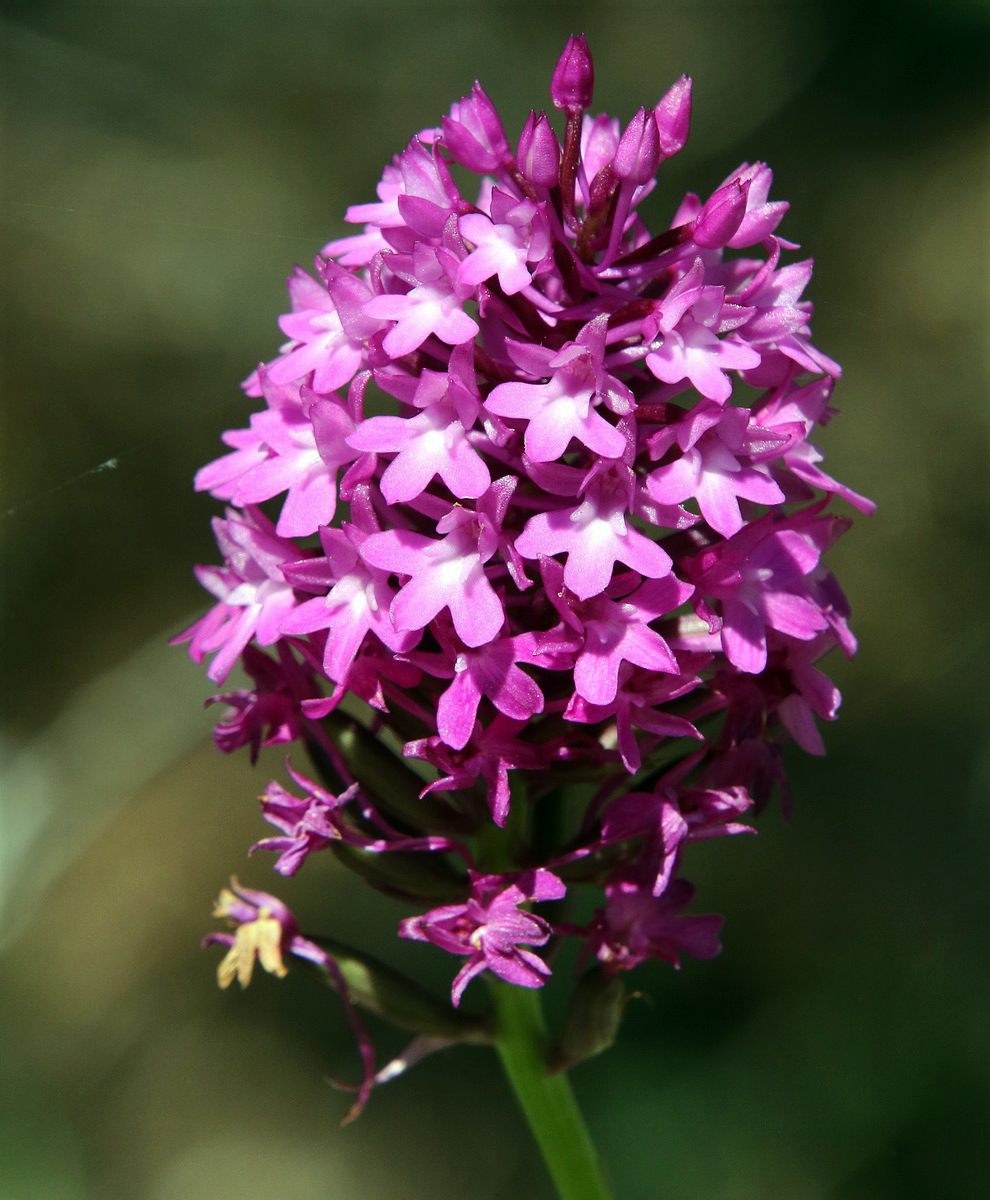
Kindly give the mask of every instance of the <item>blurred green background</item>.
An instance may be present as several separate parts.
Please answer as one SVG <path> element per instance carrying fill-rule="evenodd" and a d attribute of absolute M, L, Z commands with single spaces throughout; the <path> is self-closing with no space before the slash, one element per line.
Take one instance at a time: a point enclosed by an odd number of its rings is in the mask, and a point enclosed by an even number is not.
<path fill-rule="evenodd" d="M 215 558 L 208 523 L 216 505 L 191 493 L 191 476 L 250 410 L 236 383 L 277 348 L 286 274 L 341 231 L 345 206 L 369 200 L 385 160 L 481 78 L 514 134 L 529 108 L 549 106 L 548 79 L 568 32 L 586 32 L 597 62 L 596 106 L 626 119 L 686 71 L 697 85 L 689 148 L 665 167 L 650 210 L 659 228 L 688 188 L 706 194 L 742 160 L 767 159 L 792 210 L 781 231 L 815 257 L 816 343 L 844 364 L 839 418 L 820 439 L 832 473 L 880 502 L 831 556 L 852 601 L 861 657 L 831 664 L 847 700 L 824 761 L 794 761 L 795 816 L 766 815 L 759 838 L 697 846 L 688 874 L 699 886 L 699 909 L 728 914 L 721 959 L 644 972 L 617 1050 L 577 1070 L 574 1081 L 621 1200 L 957 1200 L 989 1194 L 988 738 L 985 699 L 987 563 L 987 9 L 980 3 L 713 2 L 460 5 L 425 2 L 4 3 L 3 519 L 5 625 L 0 834 L 0 1195 L 5 1200 L 419 1200 L 547 1200 L 548 1186 L 490 1052 L 469 1048 L 436 1057 L 378 1093 L 356 1126 L 337 1128 L 348 1102 L 325 1083 L 358 1069 L 339 1006 L 305 979 L 260 977 L 244 995 L 214 989 L 215 952 L 198 952 L 213 897 L 231 870 L 256 887 L 272 886 L 269 862 L 244 857 L 263 830 L 255 800 L 281 756 L 257 767 L 212 751 L 202 673 L 164 643 L 205 605 L 189 567 Z M 442 986 L 453 970 L 441 954 L 394 939 L 399 910 L 317 860 L 279 891 L 325 932 L 372 947 Z"/>

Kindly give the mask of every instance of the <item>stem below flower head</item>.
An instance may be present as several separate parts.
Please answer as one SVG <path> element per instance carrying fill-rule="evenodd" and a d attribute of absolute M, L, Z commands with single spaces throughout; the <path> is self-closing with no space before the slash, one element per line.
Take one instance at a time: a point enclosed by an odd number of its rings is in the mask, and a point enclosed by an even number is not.
<path fill-rule="evenodd" d="M 610 1193 L 603 1178 L 595 1150 L 565 1073 L 547 1075 L 546 1036 L 538 991 L 493 980 L 492 991 L 497 1023 L 496 1045 L 507 1075 L 555 1184 L 560 1200 L 610 1200 Z"/>

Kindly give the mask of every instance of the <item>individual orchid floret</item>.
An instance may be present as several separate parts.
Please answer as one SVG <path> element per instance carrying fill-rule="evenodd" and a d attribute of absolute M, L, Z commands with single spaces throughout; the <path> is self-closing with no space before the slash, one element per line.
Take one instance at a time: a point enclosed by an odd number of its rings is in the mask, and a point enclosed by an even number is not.
<path fill-rule="evenodd" d="M 288 280 L 293 312 L 280 318 L 280 328 L 291 339 L 280 357 L 269 364 L 268 369 L 273 384 L 286 384 L 305 379 L 311 379 L 311 385 L 317 393 L 330 393 L 346 385 L 363 364 L 363 343 L 353 338 L 343 325 L 332 296 L 328 290 L 297 267 L 294 276 Z M 377 326 L 377 322 L 366 322 L 369 335 Z"/>
<path fill-rule="evenodd" d="M 567 112 L 586 110 L 591 104 L 594 85 L 594 68 L 588 45 L 583 35 L 571 35 L 553 73 L 550 90 L 554 106 Z"/>
<path fill-rule="evenodd" d="M 578 638 L 574 668 L 574 682 L 577 693 L 593 705 L 609 705 L 616 697 L 621 663 L 628 662 L 650 670 L 677 674 L 680 668 L 664 638 L 650 627 L 650 623 L 675 610 L 690 597 L 693 588 L 670 575 L 658 580 L 645 580 L 637 589 L 633 582 L 639 578 L 635 572 L 616 577 L 606 593 L 584 601 L 568 598 L 560 565 L 554 559 L 545 558 L 540 561 L 544 582 L 553 603 Z M 635 590 L 628 591 L 632 581 Z"/>
<path fill-rule="evenodd" d="M 496 108 L 479 83 L 475 82 L 470 95 L 451 106 L 450 115 L 442 119 L 443 142 L 455 160 L 468 169 L 478 174 L 490 173 L 498 170 L 510 156 L 509 145 Z"/>
<path fill-rule="evenodd" d="M 482 213 L 468 213 L 458 219 L 458 229 L 464 239 L 475 246 L 459 266 L 459 279 L 464 284 L 474 288 L 495 276 L 505 295 L 514 295 L 530 285 L 535 269 L 527 264 L 539 264 L 550 251 L 550 233 L 546 217 L 530 199 L 520 201 L 494 188 L 491 200 L 491 218 Z"/>
<path fill-rule="evenodd" d="M 472 445 L 452 401 L 444 400 L 433 404 L 413 418 L 378 416 L 365 421 L 349 438 L 349 444 L 357 450 L 396 454 L 381 476 L 380 488 L 388 504 L 414 501 L 435 476 L 439 476 L 455 497 L 475 499 L 485 492 L 492 482 L 488 467 Z"/>
<path fill-rule="evenodd" d="M 335 258 L 343 268 L 365 266 L 380 252 L 386 251 L 389 247 L 383 236 L 383 230 L 404 225 L 398 210 L 398 198 L 406 192 L 399 157 L 395 156 L 390 164 L 384 168 L 382 178 L 376 186 L 379 201 L 349 207 L 343 219 L 350 224 L 365 224 L 365 233 L 358 235 L 351 235 L 328 242 L 320 251 L 321 256 Z"/>
<path fill-rule="evenodd" d="M 658 959 L 680 969 L 682 953 L 701 959 L 715 957 L 721 950 L 719 936 L 723 918 L 717 915 L 689 915 L 681 912 L 694 898 L 694 888 L 684 880 L 674 880 L 660 897 L 654 895 L 648 881 L 644 883 L 633 876 L 618 876 L 605 887 L 607 905 L 597 912 L 588 930 L 587 948 L 609 972 L 633 969 L 647 959 Z"/>
<path fill-rule="evenodd" d="M 688 737 L 701 740 L 702 734 L 687 718 L 665 710 L 664 705 L 696 689 L 702 681 L 688 670 L 676 675 L 661 675 L 636 669 L 631 663 L 621 663 L 614 698 L 607 704 L 592 704 L 575 691 L 564 713 L 565 720 L 594 725 L 607 722 L 608 732 L 602 737 L 613 746 L 628 775 L 634 775 L 642 766 L 644 749 L 635 731 L 639 729 L 659 739 Z"/>
<path fill-rule="evenodd" d="M 469 958 L 456 976 L 452 986 L 452 1002 L 457 1007 L 468 983 L 487 969 L 508 983 L 530 988 L 541 987 L 551 972 L 545 962 L 528 947 L 545 945 L 551 936 L 552 928 L 545 920 L 519 907 L 526 903 L 561 899 L 567 890 L 559 878 L 546 869 L 538 869 L 513 877 L 471 874 L 472 896 L 466 903 L 435 909 L 419 917 L 403 920 L 399 936 L 432 943 L 452 953 Z"/>
<path fill-rule="evenodd" d="M 301 800 L 275 781 L 270 783 L 261 800 L 262 813 L 266 820 L 282 831 L 282 836 L 263 839 L 252 847 L 252 851 L 269 850 L 280 854 L 273 868 L 282 875 L 294 875 L 312 851 L 322 849 L 345 836 L 345 830 L 337 816 L 357 795 L 358 785 L 353 783 L 337 797 L 307 780 L 305 784 L 308 795 Z M 287 768 L 298 783 L 301 779 L 291 768 Z"/>
<path fill-rule="evenodd" d="M 544 711 L 544 699 L 538 684 L 517 665 L 533 662 L 536 638 L 531 634 L 521 634 L 512 638 L 500 638 L 478 648 L 463 646 L 453 634 L 438 623 L 436 633 L 444 652 L 440 656 L 414 652 L 407 657 L 432 675 L 453 680 L 437 701 L 437 732 L 446 745 L 455 750 L 462 750 L 471 738 L 481 700 L 486 697 L 498 711 L 515 720 L 526 721 Z"/>
<path fill-rule="evenodd" d="M 664 157 L 671 157 L 680 151 L 686 143 L 690 126 L 692 87 L 692 81 L 688 76 L 684 75 L 668 89 L 654 109 L 654 116 L 658 128 L 661 151 Z"/>
<path fill-rule="evenodd" d="M 361 397 L 368 376 L 355 383 L 345 404 L 337 397 L 321 397 L 305 385 L 273 385 L 268 369 L 262 366 L 256 374 L 270 408 L 251 417 L 251 430 L 233 432 L 227 442 L 238 449 L 198 471 L 194 486 L 242 506 L 257 504 L 287 492 L 276 527 L 279 537 L 306 537 L 331 520 L 336 510 L 338 472 L 361 456 L 344 441 L 361 416 Z M 346 492 L 354 472 L 346 471 L 342 485 Z"/>
<path fill-rule="evenodd" d="M 702 751 L 689 756 L 683 764 L 666 774 L 651 793 L 630 792 L 614 800 L 604 813 L 602 823 L 602 843 L 608 845 L 642 838 L 639 869 L 653 876 L 652 895 L 660 896 L 669 885 L 687 842 L 755 831 L 737 819 L 754 803 L 743 786 L 715 789 L 677 786 L 679 782 L 703 757 Z"/>
<path fill-rule="evenodd" d="M 777 505 L 785 500 L 784 492 L 764 468 L 748 465 L 747 411 L 739 408 L 720 409 L 712 404 L 707 429 L 694 418 L 704 413 L 704 406 L 700 404 L 682 424 L 683 436 L 676 426 L 669 426 L 662 432 L 673 436 L 676 432 L 683 454 L 647 475 L 646 488 L 650 496 L 661 504 L 676 505 L 696 497 L 703 519 L 726 539 L 739 532 L 745 523 L 739 504 L 740 498 L 766 505 Z M 662 443 L 655 444 L 654 453 L 661 449 Z"/>
<path fill-rule="evenodd" d="M 699 258 L 690 271 L 670 291 L 651 317 L 644 322 L 644 337 L 652 339 L 645 361 L 651 372 L 664 383 L 675 384 L 687 379 L 703 397 L 724 404 L 731 396 L 732 384 L 726 372 L 732 370 L 745 371 L 759 366 L 762 357 L 753 347 L 740 341 L 717 336 L 745 320 L 749 314 L 724 311 L 724 291 L 720 288 L 702 284 L 704 269 Z"/>
<path fill-rule="evenodd" d="M 345 219 L 351 223 L 366 223 L 364 234 L 335 240 L 324 246 L 320 254 L 336 258 L 341 266 L 353 268 L 369 264 L 381 253 L 392 249 L 410 251 L 418 239 L 409 224 L 416 223 L 421 236 L 425 228 L 427 237 L 435 238 L 443 228 L 447 218 L 462 202 L 443 158 L 423 136 L 412 139 L 404 151 L 386 168 L 378 188 L 380 203 L 352 206 L 347 211 Z"/>
<path fill-rule="evenodd" d="M 352 1120 L 362 1111 L 375 1080 L 374 1051 L 351 1002 L 349 987 L 334 957 L 314 942 L 300 935 L 296 918 L 279 899 L 267 893 L 243 887 L 232 877 L 230 889 L 222 890 L 213 911 L 215 917 L 224 918 L 235 927 L 233 934 L 211 933 L 204 940 L 204 945 L 215 943 L 227 945 L 230 949 L 218 968 L 218 983 L 225 989 L 236 977 L 242 988 L 249 984 L 256 960 L 269 973 L 281 979 L 288 973 L 284 958 L 291 956 L 310 962 L 326 975 L 340 997 L 362 1059 L 363 1079 L 356 1089 L 357 1097 L 344 1121 Z"/>
<path fill-rule="evenodd" d="M 589 485 L 578 506 L 538 514 L 531 518 L 515 543 L 516 550 L 525 558 L 536 559 L 565 552 L 564 583 L 579 599 L 586 600 L 603 592 L 610 581 L 617 561 L 648 578 L 657 579 L 670 572 L 672 564 L 670 557 L 658 544 L 637 531 L 628 521 L 629 491 L 621 478 L 614 473 L 606 476 L 599 475 Z"/>
<path fill-rule="evenodd" d="M 497 635 L 504 621 L 503 606 L 484 570 L 484 565 L 497 549 L 498 535 L 483 513 L 455 506 L 437 523 L 437 532 L 444 536 L 439 541 L 408 530 L 389 530 L 369 536 L 360 549 L 361 558 L 372 567 L 409 577 L 391 604 L 391 618 L 398 631 L 417 631 L 422 629 L 444 609 L 449 611 L 458 635 L 469 648 L 484 645 Z"/>
<path fill-rule="evenodd" d="M 394 830 L 366 799 L 357 783 L 352 783 L 335 795 L 292 768 L 287 760 L 285 769 L 304 795 L 298 798 L 276 781 L 271 782 L 261 798 L 262 815 L 284 835 L 262 840 L 251 847 L 251 854 L 261 849 L 280 853 L 273 869 L 284 875 L 294 875 L 311 853 L 336 843 L 368 851 L 376 854 L 401 851 L 439 851 L 456 850 L 464 854 L 464 848 L 445 837 L 412 838 Z"/>
<path fill-rule="evenodd" d="M 500 828 L 505 826 L 510 807 L 509 772 L 517 770 L 532 773 L 552 768 L 558 758 L 555 746 L 537 745 L 523 739 L 520 735 L 528 727 L 528 721 L 512 719 L 500 714 L 484 729 L 476 721 L 469 744 L 462 751 L 452 751 L 439 735 L 407 742 L 403 751 L 406 757 L 423 760 L 435 767 L 442 775 L 422 789 L 422 795 L 471 788 L 481 779 L 485 784 L 487 804 L 494 824 Z"/>
<path fill-rule="evenodd" d="M 471 293 L 458 279 L 459 261 L 446 249 L 416 243 L 410 267 L 401 267 L 395 260 L 389 264 L 396 276 L 414 284 L 409 291 L 379 294 L 365 303 L 362 309 L 367 316 L 395 321 L 394 325 L 382 341 L 383 349 L 394 359 L 415 351 L 429 336 L 435 336 L 452 347 L 473 340 L 479 332 L 478 324 L 464 311 L 463 304 Z"/>
<path fill-rule="evenodd" d="M 255 685 L 253 689 L 240 689 L 208 698 L 206 704 L 222 703 L 228 707 L 214 729 L 214 744 L 225 754 L 249 745 L 252 765 L 256 763 L 261 747 L 290 743 L 303 735 L 304 721 L 301 708 L 302 701 L 319 695 L 311 674 L 296 661 L 288 645 L 280 641 L 277 646 L 278 660 L 273 659 L 252 645 L 247 645 L 241 655 L 241 665 Z"/>
<path fill-rule="evenodd" d="M 235 928 L 234 934 L 214 933 L 207 936 L 206 943 L 221 943 L 230 948 L 218 968 L 218 980 L 222 988 L 227 988 L 236 978 L 242 988 L 250 984 L 256 960 L 267 972 L 280 978 L 288 974 L 285 960 L 290 954 L 318 962 L 324 954 L 315 944 L 300 936 L 296 918 L 279 899 L 267 893 L 242 887 L 234 877 L 230 889 L 222 889 L 212 915 L 228 920 Z"/>
<path fill-rule="evenodd" d="M 837 495 L 861 512 L 869 514 L 875 510 L 875 503 L 825 473 L 818 465 L 823 459 L 822 453 L 807 439 L 817 424 L 825 424 L 832 414 L 828 401 L 834 388 L 834 378 L 823 378 L 798 388 L 776 388 L 753 415 L 754 422 L 773 436 L 774 440 L 766 443 L 765 449 L 754 451 L 752 459 L 781 465 L 809 488 Z"/>
<path fill-rule="evenodd" d="M 253 418 L 249 429 L 227 431 L 222 436 L 223 442 L 234 448 L 232 453 L 224 455 L 201 468 L 194 477 L 194 486 L 196 491 L 208 491 L 217 499 L 232 500 L 242 478 L 255 466 L 270 457 L 271 451 L 256 427 L 256 422 Z M 293 421 L 304 411 L 298 383 L 277 385 L 272 380 L 266 367 L 262 363 L 243 383 L 247 395 L 265 398 L 269 410 L 287 413 L 289 421 Z"/>
<path fill-rule="evenodd" d="M 322 528 L 320 534 L 324 557 L 312 557 L 283 565 L 282 574 L 297 589 L 320 594 L 298 604 L 282 621 L 282 631 L 286 634 L 311 634 L 318 630 L 328 629 L 323 658 L 323 669 L 328 679 L 342 684 L 369 631 L 383 644 L 396 652 L 410 649 L 416 642 L 415 635 L 395 629 L 389 614 L 395 591 L 389 586 L 387 573 L 367 564 L 360 552 L 369 535 L 366 529 L 349 523 L 342 529 Z"/>
<path fill-rule="evenodd" d="M 772 655 L 774 665 L 782 658 L 782 669 L 788 673 L 792 688 L 779 701 L 775 711 L 781 723 L 797 744 L 807 753 L 820 756 L 825 754 L 824 742 L 815 721 L 815 717 L 825 720 L 836 720 L 842 696 L 830 679 L 813 665 L 835 642 L 834 635 L 829 631 L 809 641 L 795 641 L 781 637 L 774 637 L 771 644 L 776 648 L 783 643 L 783 650 Z"/>
<path fill-rule="evenodd" d="M 726 657 L 740 670 L 753 674 L 763 670 L 767 661 L 766 634 L 768 627 L 802 640 L 810 640 L 829 623 L 809 591 L 806 580 L 818 564 L 821 550 L 803 530 L 775 527 L 769 517 L 751 525 L 691 564 L 690 574 L 699 594 L 721 599 L 723 612 L 721 638 Z"/>
<path fill-rule="evenodd" d="M 539 347 L 510 346 L 509 350 L 520 366 L 532 373 L 551 375 L 547 383 L 506 382 L 494 388 L 485 402 L 487 410 L 501 416 L 525 420 L 524 449 L 528 458 L 537 463 L 551 462 L 561 457 L 573 437 L 596 454 L 606 458 L 619 458 L 628 445 L 625 435 L 596 411 L 594 401 L 621 390 L 624 399 L 628 389 L 608 378 L 603 366 L 605 322 L 604 316 L 586 326 L 574 341 L 566 344 L 556 353 L 547 353 Z"/>
<path fill-rule="evenodd" d="M 240 512 L 229 509 L 227 519 L 214 518 L 213 527 L 218 544 L 226 559 L 225 568 L 198 567 L 197 578 L 220 601 L 209 613 L 173 641 L 191 641 L 190 654 L 200 662 L 207 654 L 218 650 L 207 674 L 215 683 L 222 683 L 252 638 L 261 646 L 273 645 L 281 635 L 282 620 L 296 603 L 292 590 L 279 569 L 294 556 L 294 548 L 276 537 L 273 527 L 259 510 L 251 508 Z"/>

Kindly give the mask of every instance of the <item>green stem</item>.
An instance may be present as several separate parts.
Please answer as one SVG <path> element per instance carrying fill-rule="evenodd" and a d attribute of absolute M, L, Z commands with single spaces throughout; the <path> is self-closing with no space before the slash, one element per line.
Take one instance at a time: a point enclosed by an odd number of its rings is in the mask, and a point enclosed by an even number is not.
<path fill-rule="evenodd" d="M 492 991 L 497 1021 L 496 1044 L 504 1067 L 555 1184 L 560 1200 L 609 1200 L 610 1194 L 602 1176 L 594 1148 L 565 1073 L 548 1075 L 546 1064 L 546 1035 L 538 991 L 494 981 Z"/>

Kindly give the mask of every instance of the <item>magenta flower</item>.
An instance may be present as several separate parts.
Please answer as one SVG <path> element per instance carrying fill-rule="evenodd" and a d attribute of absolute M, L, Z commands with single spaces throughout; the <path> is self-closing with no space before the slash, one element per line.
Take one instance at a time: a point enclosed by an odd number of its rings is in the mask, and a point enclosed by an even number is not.
<path fill-rule="evenodd" d="M 197 567 L 197 579 L 220 601 L 202 619 L 176 638 L 175 642 L 190 641 L 190 655 L 199 663 L 209 652 L 218 651 L 208 671 L 208 677 L 221 684 L 251 640 L 262 646 L 274 645 L 282 635 L 281 622 L 294 605 L 293 593 L 279 568 L 294 556 L 295 547 L 278 539 L 269 521 L 255 508 L 241 512 L 229 510 L 227 520 L 213 519 L 214 533 L 228 565 L 222 568 Z"/>
<path fill-rule="evenodd" d="M 486 969 L 507 982 L 530 988 L 541 987 L 551 971 L 541 958 L 526 947 L 545 945 L 551 934 L 551 926 L 540 917 L 519 909 L 522 903 L 561 899 L 567 890 L 562 882 L 547 869 L 523 873 L 512 881 L 499 875 L 471 875 L 472 893 L 466 904 L 447 906 L 401 922 L 399 935 L 414 940 L 431 942 L 452 953 L 469 958 L 458 972 L 452 986 L 452 1002 L 457 1006 L 468 983 Z"/>
<path fill-rule="evenodd" d="M 694 899 L 694 888 L 683 879 L 676 879 L 661 896 L 654 895 L 650 887 L 632 878 L 619 877 L 605 887 L 607 906 L 597 912 L 587 932 L 587 950 L 610 971 L 629 970 L 651 957 L 680 968 L 682 953 L 701 959 L 713 957 L 721 951 L 719 936 L 723 918 L 717 915 L 691 915 L 680 912 Z"/>
<path fill-rule="evenodd" d="M 717 789 L 677 786 L 691 767 L 696 765 L 703 753 L 695 752 L 678 767 L 666 774 L 650 793 L 630 792 L 613 800 L 603 815 L 601 836 L 603 845 L 642 838 L 638 869 L 654 878 L 652 890 L 654 896 L 660 896 L 667 889 L 683 849 L 688 842 L 754 830 L 736 820 L 754 803 L 744 787 Z"/>
<path fill-rule="evenodd" d="M 730 662 L 742 671 L 757 673 L 763 670 L 767 662 L 766 631 L 771 628 L 805 641 L 812 638 L 829 624 L 825 612 L 810 590 L 810 577 L 816 568 L 822 551 L 810 534 L 815 518 L 802 515 L 785 526 L 772 524 L 765 517 L 691 563 L 689 569 L 696 582 L 697 594 L 720 599 L 723 607 L 722 646 Z"/>
<path fill-rule="evenodd" d="M 395 630 L 389 615 L 390 605 L 395 594 L 388 584 L 386 572 L 368 566 L 361 554 L 361 548 L 370 536 L 366 529 L 349 524 L 342 529 L 321 528 L 320 534 L 324 557 L 315 557 L 283 565 L 283 576 L 298 589 L 318 594 L 298 604 L 282 621 L 282 634 L 311 634 L 318 630 L 328 630 L 323 657 L 323 670 L 327 678 L 343 684 L 368 632 L 372 632 L 379 641 L 393 651 L 407 650 L 415 644 L 415 635 Z"/>
<path fill-rule="evenodd" d="M 438 476 L 456 497 L 476 499 L 491 485 L 491 476 L 484 461 L 472 446 L 454 405 L 447 400 L 432 405 L 412 418 L 382 416 L 370 418 L 347 440 L 354 449 L 381 453 L 398 452 L 382 474 L 381 483 L 382 495 L 389 504 L 411 501 L 421 494 L 434 477 Z"/>
<path fill-rule="evenodd" d="M 504 621 L 502 605 L 483 567 L 497 547 L 497 532 L 485 513 L 454 506 L 435 526 L 443 536 L 439 541 L 407 530 L 390 530 L 370 536 L 361 547 L 361 557 L 371 566 L 409 577 L 391 605 L 393 622 L 398 630 L 420 631 L 444 609 L 449 610 L 457 635 L 470 647 L 482 646 L 497 635 Z"/>
<path fill-rule="evenodd" d="M 515 543 L 517 552 L 525 558 L 549 557 L 561 553 L 566 554 L 563 581 L 582 601 L 603 593 L 613 575 L 617 561 L 648 578 L 660 578 L 671 570 L 672 563 L 668 554 L 653 540 L 639 532 L 628 519 L 631 502 L 628 483 L 620 474 L 592 477 L 583 499 L 574 507 L 538 513 L 529 520 Z"/>
<path fill-rule="evenodd" d="M 447 250 L 417 243 L 412 261 L 390 263 L 396 283 L 413 283 L 409 291 L 380 294 L 367 301 L 361 309 L 367 316 L 394 320 L 395 324 L 383 340 L 383 350 L 393 358 L 399 358 L 415 350 L 432 334 L 452 347 L 472 341 L 480 330 L 477 323 L 463 311 L 463 303 L 471 290 L 459 281 L 457 274 L 457 259 Z"/>
<path fill-rule="evenodd" d="M 786 261 L 797 247 L 778 234 L 788 203 L 771 198 L 772 173 L 765 163 L 741 163 L 707 197 L 663 195 L 664 162 L 687 144 L 693 85 L 685 75 L 626 122 L 590 111 L 595 71 L 584 37 L 571 37 L 549 83 L 550 113 L 534 108 L 515 138 L 479 83 L 386 165 L 374 199 L 346 210 L 355 233 L 324 244 L 311 274 L 296 268 L 280 325 L 285 341 L 242 385 L 260 410 L 223 437 L 228 451 L 197 473 L 195 487 L 230 505 L 214 526 L 222 562 L 196 571 L 216 604 L 179 638 L 219 685 L 239 662 L 252 684 L 227 690 L 215 740 L 224 751 L 301 741 L 312 754 L 314 779 L 290 769 L 295 792 L 273 780 L 262 797 L 262 814 L 277 832 L 257 843 L 288 876 L 319 850 L 412 908 L 398 931 L 464 959 L 451 988 L 454 1008 L 471 978 L 491 974 L 498 1020 L 474 1022 L 358 951 L 302 937 L 284 906 L 262 893 L 226 892 L 220 913 L 236 923 L 222 977 L 248 979 L 255 959 L 279 975 L 289 954 L 318 966 L 348 1005 L 360 1003 L 415 1034 L 406 1056 L 381 1072 L 384 1080 L 441 1044 L 503 1037 L 504 984 L 535 990 L 548 978 L 558 938 L 580 939 L 578 1010 L 599 1033 L 621 1009 L 620 974 L 651 958 L 670 963 L 717 954 L 722 917 L 682 912 L 694 894 L 681 872 L 696 842 L 741 833 L 775 792 L 789 803 L 782 745 L 823 753 L 820 722 L 835 720 L 841 698 L 819 663 L 829 649 L 855 652 L 847 601 L 823 558 L 851 522 L 828 504 L 872 511 L 871 502 L 825 472 L 814 438 L 828 420 L 840 368 L 812 340 L 812 260 Z M 528 906 L 583 897 L 588 921 L 554 908 L 554 925 Z M 642 203 L 652 192 L 667 227 L 648 228 Z M 601 987 L 613 1014 L 581 1009 Z M 364 1032 L 362 1102 L 373 1076 Z"/>
<path fill-rule="evenodd" d="M 785 494 L 764 467 L 746 464 L 753 454 L 754 442 L 758 455 L 768 440 L 767 431 L 751 428 L 747 422 L 747 409 L 698 405 L 678 426 L 670 425 L 651 439 L 651 453 L 658 457 L 676 443 L 682 454 L 646 477 L 646 489 L 652 498 L 665 505 L 677 505 L 690 498 L 696 498 L 703 518 L 715 531 L 728 538 L 742 529 L 745 523 L 739 503 L 740 498 L 768 506 L 784 503 Z"/>
<path fill-rule="evenodd" d="M 297 661 L 287 643 L 281 641 L 277 647 L 277 662 L 249 643 L 242 652 L 241 665 L 255 685 L 253 689 L 239 689 L 209 698 L 206 704 L 223 703 L 228 707 L 214 728 L 214 742 L 221 751 L 228 753 L 249 745 L 252 764 L 256 762 L 262 746 L 291 743 L 303 735 L 304 723 L 301 706 L 307 700 L 319 694 L 312 673 Z"/>
<path fill-rule="evenodd" d="M 458 219 L 458 230 L 462 237 L 477 247 L 462 261 L 458 274 L 461 283 L 474 288 L 496 275 L 500 286 L 505 295 L 515 295 L 531 283 L 536 267 L 549 252 L 551 244 L 548 220 L 540 209 L 530 200 L 520 200 L 495 188 L 490 200 L 491 218 L 482 213 L 468 213 Z"/>
<path fill-rule="evenodd" d="M 555 461 L 564 454 L 573 437 L 593 452 L 607 458 L 619 458 L 626 449 L 626 438 L 621 431 L 598 414 L 592 406 L 593 397 L 603 398 L 618 393 L 626 397 L 629 390 L 605 374 L 602 364 L 606 321 L 603 316 L 585 327 L 574 342 L 568 343 L 555 354 L 536 346 L 516 346 L 510 341 L 505 347 L 522 370 L 534 374 L 550 374 L 550 380 L 547 384 L 503 383 L 494 388 L 485 402 L 487 410 L 501 416 L 526 420 L 524 450 L 530 460 L 538 463 Z"/>

